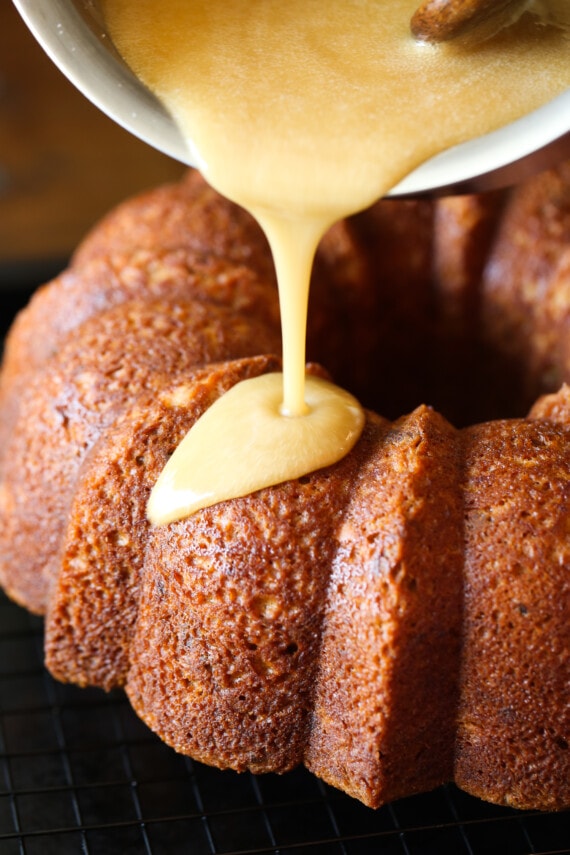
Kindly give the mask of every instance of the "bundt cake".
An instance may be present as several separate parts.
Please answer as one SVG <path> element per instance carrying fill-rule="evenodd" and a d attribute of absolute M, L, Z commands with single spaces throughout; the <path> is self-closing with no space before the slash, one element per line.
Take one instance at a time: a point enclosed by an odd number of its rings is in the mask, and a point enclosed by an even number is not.
<path fill-rule="evenodd" d="M 371 807 L 451 781 L 483 799 L 524 808 L 570 808 L 570 386 L 570 163 L 511 191 L 435 201 L 386 200 L 332 228 L 319 248 L 313 276 L 308 347 L 312 373 L 329 373 L 370 407 L 361 439 L 341 462 L 296 480 L 202 510 L 179 522 L 152 527 L 144 514 L 149 492 L 170 454 L 201 413 L 238 381 L 279 369 L 279 310 L 269 251 L 252 219 L 206 186 L 197 173 L 120 205 L 86 238 L 62 276 L 40 290 L 16 320 L 6 344 L 1 379 L 0 583 L 15 600 L 45 617 L 46 665 L 59 680 L 103 687 L 123 686 L 140 717 L 176 750 L 220 767 L 283 772 L 300 763 Z"/>

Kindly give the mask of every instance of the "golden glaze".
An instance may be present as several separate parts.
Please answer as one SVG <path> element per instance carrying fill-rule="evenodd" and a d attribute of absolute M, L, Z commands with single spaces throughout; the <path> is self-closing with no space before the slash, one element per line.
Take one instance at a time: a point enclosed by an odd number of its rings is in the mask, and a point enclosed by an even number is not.
<path fill-rule="evenodd" d="M 170 3 L 167 14 L 161 0 L 105 0 L 103 7 L 112 38 L 134 70 L 166 104 L 185 135 L 191 157 L 215 188 L 253 213 L 263 227 L 271 245 L 279 282 L 283 346 L 283 426 L 264 417 L 268 407 L 260 406 L 254 416 L 264 434 L 285 430 L 290 435 L 286 444 L 275 434 L 283 465 L 273 470 L 291 478 L 298 473 L 298 447 L 303 444 L 305 472 L 320 468 L 323 460 L 346 453 L 344 445 L 335 446 L 333 437 L 342 435 L 343 410 L 334 406 L 339 396 L 333 396 L 321 435 L 303 428 L 302 416 L 308 411 L 305 389 L 305 345 L 310 273 L 317 245 L 333 222 L 370 205 L 425 159 L 454 144 L 489 131 L 527 113 L 570 85 L 569 49 L 562 32 L 555 28 L 539 28 L 530 17 L 481 46 L 467 50 L 419 45 L 409 36 L 409 22 L 416 4 L 407 0 L 389 3 L 337 1 L 323 5 L 296 0 L 283 5 L 279 0 Z M 228 474 L 233 496 L 267 484 L 268 468 L 245 432 L 236 433 L 243 420 L 225 426 L 232 439 L 220 440 L 221 430 L 202 432 L 192 458 L 215 467 L 220 443 L 242 445 L 244 481 Z M 184 468 L 176 479 L 209 504 L 228 497 L 225 488 L 205 492 L 195 468 Z M 155 494 L 153 517 L 167 519 L 168 513 L 157 511 Z M 185 458 L 179 454 L 171 470 Z"/>

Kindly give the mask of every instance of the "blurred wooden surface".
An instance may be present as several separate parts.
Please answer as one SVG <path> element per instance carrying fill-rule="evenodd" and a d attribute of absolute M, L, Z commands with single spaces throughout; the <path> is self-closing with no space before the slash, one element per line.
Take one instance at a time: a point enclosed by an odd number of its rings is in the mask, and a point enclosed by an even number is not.
<path fill-rule="evenodd" d="M 98 218 L 117 202 L 142 189 L 174 179 L 182 173 L 183 167 L 133 137 L 105 116 L 71 85 L 47 57 L 31 35 L 9 0 L 0 0 L 0 282 L 21 268 L 38 267 L 67 258 L 82 237 Z"/>

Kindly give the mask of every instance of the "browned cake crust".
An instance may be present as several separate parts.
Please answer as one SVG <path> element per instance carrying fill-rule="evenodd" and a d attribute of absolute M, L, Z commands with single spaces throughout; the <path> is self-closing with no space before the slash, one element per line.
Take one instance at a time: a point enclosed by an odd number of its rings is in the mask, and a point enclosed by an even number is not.
<path fill-rule="evenodd" d="M 570 427 L 543 420 L 533 422 L 512 420 L 476 426 L 464 431 L 465 467 L 465 527 L 463 646 L 454 779 L 465 789 L 490 800 L 523 808 L 561 809 L 568 806 L 570 794 L 570 576 L 570 469 L 568 465 Z"/>
<path fill-rule="evenodd" d="M 67 518 L 59 569 L 53 584 L 46 623 L 46 664 L 58 679 L 83 685 L 97 685 L 107 689 L 124 684 L 130 665 L 132 638 L 138 612 L 139 591 L 150 524 L 146 517 L 146 504 L 152 487 L 170 455 L 196 420 L 222 394 L 237 382 L 270 371 L 280 370 L 280 362 L 274 357 L 253 357 L 196 370 L 176 382 L 170 381 L 154 393 L 143 392 L 92 449 L 89 463 L 80 474 Z"/>
<path fill-rule="evenodd" d="M 251 216 L 236 205 L 222 198 L 203 180 L 198 172 L 190 169 L 180 182 L 151 190 L 121 204 L 102 219 L 76 250 L 72 263 L 73 267 L 82 267 L 93 258 L 122 257 L 127 262 L 134 252 L 163 253 L 183 247 L 195 258 L 207 256 L 221 259 L 232 265 L 253 267 L 264 280 L 274 277 L 272 262 L 265 237 Z"/>
<path fill-rule="evenodd" d="M 194 300 L 257 317 L 265 326 L 279 334 L 279 311 L 276 284 L 270 252 L 261 230 L 249 215 L 214 192 L 193 170 L 181 183 L 162 187 L 123 203 L 97 226 L 78 249 L 70 267 L 54 281 L 39 289 L 14 323 L 8 337 L 0 380 L 0 469 L 2 452 L 16 419 L 21 387 L 29 373 L 37 370 L 58 351 L 67 336 L 93 316 L 128 301 L 141 299 Z M 308 330 L 308 359 L 325 363 L 339 382 L 367 401 L 387 385 L 377 381 L 376 366 L 384 353 L 392 351 L 399 373 L 411 373 L 415 353 L 403 345 L 405 325 L 413 322 L 420 333 L 429 293 L 432 204 L 395 201 L 333 226 L 317 252 L 311 286 L 311 302 Z M 395 301 L 387 284 L 395 279 L 401 283 Z M 396 399 L 391 408 L 398 413 L 404 405 Z M 354 354 L 349 362 L 343 357 L 346 353 Z"/>
<path fill-rule="evenodd" d="M 529 413 L 529 418 L 534 419 L 545 419 L 562 425 L 566 425 L 570 424 L 570 385 L 564 382 L 557 393 L 541 396 L 534 404 Z"/>
<path fill-rule="evenodd" d="M 179 523 L 152 529 L 144 514 L 148 493 L 169 454 L 202 411 L 236 381 L 278 368 L 280 343 L 275 282 L 266 242 L 251 218 L 210 190 L 196 174 L 127 202 L 109 215 L 80 246 L 68 271 L 38 293 L 8 338 L 0 389 L 0 581 L 13 598 L 46 616 L 46 662 L 56 677 L 83 685 L 124 686 L 138 714 L 175 749 L 221 767 L 282 772 L 303 761 L 321 777 L 372 806 L 455 779 L 462 788 L 491 801 L 538 809 L 570 808 L 570 549 L 570 392 L 570 342 L 569 168 L 565 165 L 509 194 L 421 202 L 387 201 L 333 227 L 318 250 L 313 280 L 308 352 L 365 401 L 381 401 L 385 415 L 414 410 L 392 422 L 368 412 L 364 435 L 350 454 L 333 468 L 202 511 Z M 487 422 L 459 430 L 429 406 L 414 407 L 424 395 L 460 423 L 483 419 L 507 404 L 522 415 L 531 390 L 540 395 L 527 418 Z"/>
<path fill-rule="evenodd" d="M 330 567 L 335 548 L 335 537 L 360 460 L 368 448 L 366 439 L 356 452 L 346 457 L 339 466 L 203 511 L 173 526 L 153 528 L 149 542 L 139 616 L 127 691 L 135 709 L 170 745 L 205 762 L 254 772 L 283 771 L 301 763 L 308 736 Z"/>
<path fill-rule="evenodd" d="M 452 778 L 454 737 L 461 639 L 462 595 L 462 507 L 459 488 L 460 461 L 457 432 L 438 414 L 423 407 L 392 425 L 384 423 L 358 472 L 342 522 L 332 568 L 311 729 L 306 755 L 307 765 L 320 776 L 372 806 L 434 787 Z"/>
<path fill-rule="evenodd" d="M 8 593 L 32 611 L 44 613 L 50 583 L 59 571 L 60 542 L 79 469 L 90 449 L 126 406 L 143 391 L 156 392 L 172 379 L 208 362 L 278 350 L 279 338 L 254 317 L 237 314 L 223 307 L 214 308 L 195 301 L 152 301 L 129 301 L 89 319 L 32 378 L 21 394 L 15 428 L 5 447 L 2 490 L 0 494 L 0 575 Z"/>
<path fill-rule="evenodd" d="M 507 402 L 517 396 L 527 409 L 542 391 L 555 391 L 567 377 L 569 351 L 567 346 L 570 318 L 569 269 L 568 246 L 570 242 L 570 163 L 563 163 L 556 169 L 550 170 L 514 189 L 503 213 L 494 250 L 487 263 L 482 283 L 481 313 L 484 339 L 492 357 L 490 370 L 509 379 L 499 385 L 497 393 Z"/>

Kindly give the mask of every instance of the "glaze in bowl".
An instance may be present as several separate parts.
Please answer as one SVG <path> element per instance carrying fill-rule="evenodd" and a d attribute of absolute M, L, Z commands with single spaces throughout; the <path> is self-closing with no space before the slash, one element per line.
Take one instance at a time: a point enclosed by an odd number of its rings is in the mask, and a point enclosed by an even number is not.
<path fill-rule="evenodd" d="M 150 145 L 175 159 L 193 166 L 191 155 L 175 123 L 156 97 L 138 80 L 117 52 L 107 32 L 96 0 L 45 0 L 41 4 L 34 0 L 12 0 L 22 17 L 40 44 L 56 65 L 83 94 L 117 123 Z M 481 191 L 515 183 L 561 160 L 570 153 L 570 89 L 543 107 L 496 131 L 449 149 L 423 163 L 394 188 L 389 195 L 436 195 Z"/>

